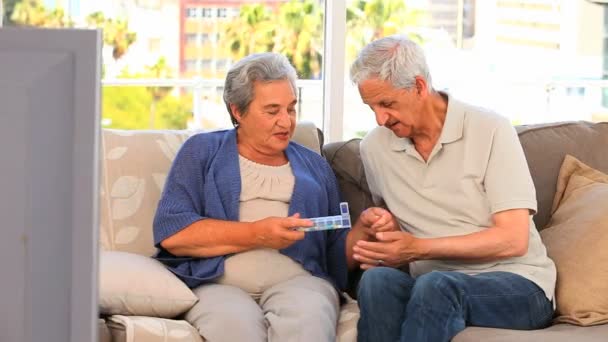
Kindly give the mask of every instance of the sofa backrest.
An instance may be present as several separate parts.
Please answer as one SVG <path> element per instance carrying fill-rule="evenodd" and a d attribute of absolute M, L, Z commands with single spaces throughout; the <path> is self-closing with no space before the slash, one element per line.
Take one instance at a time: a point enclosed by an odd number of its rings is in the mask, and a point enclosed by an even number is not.
<path fill-rule="evenodd" d="M 156 250 L 153 244 L 152 222 L 163 187 L 172 162 L 184 141 L 200 131 L 173 130 L 135 131 L 103 129 L 102 134 L 100 203 L 100 247 L 104 250 L 124 251 L 149 256 L 153 255 Z M 294 134 L 293 140 L 320 153 L 322 137 L 314 124 L 307 122 L 300 122 Z"/>
<path fill-rule="evenodd" d="M 556 190 L 557 179 L 561 165 L 566 154 L 570 154 L 584 163 L 603 172 L 608 173 L 608 122 L 598 123 L 578 122 L 557 123 L 522 126 L 517 127 L 519 136 L 530 170 L 535 186 L 537 195 L 538 211 L 534 218 L 537 228 L 541 231 L 547 224 L 551 216 L 551 210 Z"/>
<path fill-rule="evenodd" d="M 570 154 L 592 167 L 604 172 L 608 172 L 608 123 L 569 122 L 524 126 L 516 127 L 523 147 L 537 192 L 538 212 L 534 219 L 538 229 L 542 230 L 548 222 L 553 199 L 556 189 L 556 182 L 561 164 L 566 154 Z M 359 147 L 360 139 L 354 139 L 349 141 L 326 144 L 323 149 L 324 154 L 336 174 L 343 197 L 349 202 L 351 216 L 353 220 L 357 218 L 362 210 L 371 205 L 372 201 L 359 153 Z"/>

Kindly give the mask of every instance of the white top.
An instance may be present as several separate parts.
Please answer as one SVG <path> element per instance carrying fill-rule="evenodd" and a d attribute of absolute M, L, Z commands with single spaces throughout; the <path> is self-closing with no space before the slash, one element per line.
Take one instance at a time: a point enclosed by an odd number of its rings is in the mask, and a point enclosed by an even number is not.
<path fill-rule="evenodd" d="M 460 102 L 448 95 L 447 115 L 441 135 L 427 162 L 420 155 L 409 138 L 399 138 L 386 128 L 378 127 L 371 131 L 361 143 L 361 155 L 372 196 L 376 202 L 383 201 L 399 221 L 401 228 L 417 237 L 427 238 L 464 235 L 480 231 L 492 225 L 492 214 L 509 209 L 526 208 L 536 213 L 536 195 L 526 159 L 514 128 L 507 119 L 483 109 Z M 543 289 L 548 299 L 553 299 L 556 277 L 556 270 L 553 261 L 549 259 L 530 215 L 529 248 L 526 255 L 485 263 L 465 263 L 455 260 L 423 260 L 410 263 L 410 271 L 414 277 L 434 270 L 445 271 L 458 271 L 469 274 L 496 271 L 505 271 L 518 274 L 534 282 Z"/>
<path fill-rule="evenodd" d="M 245 222 L 251 222 L 271 216 L 285 217 L 288 216 L 289 203 L 292 195 L 295 182 L 295 178 L 293 174 L 289 163 L 279 166 L 272 166 L 260 164 L 247 159 L 239 154 L 239 159 L 241 178 L 240 211 L 239 212 L 240 221 Z"/>
<path fill-rule="evenodd" d="M 239 217 L 240 222 L 251 222 L 273 216 L 278 217 L 284 217 L 288 216 L 289 205 L 295 183 L 295 179 L 289 163 L 279 166 L 270 166 L 256 163 L 239 155 L 239 159 L 241 178 L 241 187 Z M 296 276 L 310 274 L 299 263 L 271 248 L 263 248 L 237 253 L 227 258 L 224 265 L 224 275 L 216 280 L 219 284 L 237 286 L 250 294 L 253 298 L 258 299 L 265 290 L 279 283 L 289 280 Z"/>

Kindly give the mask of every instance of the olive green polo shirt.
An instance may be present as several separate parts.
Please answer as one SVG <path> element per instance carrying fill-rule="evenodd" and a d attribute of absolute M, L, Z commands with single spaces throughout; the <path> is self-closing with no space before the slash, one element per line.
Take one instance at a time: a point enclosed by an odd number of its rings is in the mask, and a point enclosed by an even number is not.
<path fill-rule="evenodd" d="M 448 104 L 446 117 L 440 137 L 426 163 L 409 138 L 400 138 L 384 126 L 375 128 L 361 141 L 361 155 L 371 193 L 376 203 L 384 202 L 397 218 L 402 229 L 420 238 L 427 238 L 464 235 L 480 231 L 492 225 L 492 215 L 501 211 L 524 208 L 529 209 L 532 215 L 536 212 L 536 199 L 535 190 L 524 154 L 517 135 L 509 120 L 487 110 L 461 102 L 448 95 Z M 504 271 L 518 274 L 534 282 L 543 289 L 548 299 L 553 299 L 556 277 L 556 270 L 553 261 L 549 259 L 530 215 L 529 248 L 526 255 L 484 263 L 466 263 L 456 260 L 423 260 L 410 263 L 410 273 L 415 277 L 433 270 L 444 271 L 458 271 L 470 274 L 483 272 Z"/>

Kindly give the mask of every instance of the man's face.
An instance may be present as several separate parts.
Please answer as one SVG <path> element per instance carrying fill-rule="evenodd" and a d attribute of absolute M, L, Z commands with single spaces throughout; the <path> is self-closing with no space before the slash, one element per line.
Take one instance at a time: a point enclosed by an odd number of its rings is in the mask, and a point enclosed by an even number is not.
<path fill-rule="evenodd" d="M 412 131 L 416 129 L 420 115 L 421 103 L 416 86 L 410 89 L 395 88 L 387 81 L 383 81 L 376 78 L 372 78 L 364 81 L 359 84 L 359 91 L 363 102 L 369 106 L 375 114 L 378 125 L 388 127 L 397 137 L 411 137 Z"/>

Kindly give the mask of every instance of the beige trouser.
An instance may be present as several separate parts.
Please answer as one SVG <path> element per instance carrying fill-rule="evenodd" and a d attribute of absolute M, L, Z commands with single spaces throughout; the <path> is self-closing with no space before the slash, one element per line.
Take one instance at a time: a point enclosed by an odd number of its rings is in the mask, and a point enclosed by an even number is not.
<path fill-rule="evenodd" d="M 249 294 L 237 287 L 229 285 L 209 284 L 200 286 L 194 290 L 200 301 L 186 314 L 185 319 L 193 325 L 208 342 L 261 341 L 281 342 L 298 341 L 335 341 L 337 320 L 339 311 L 339 301 L 337 292 L 329 282 L 323 279 L 309 275 L 302 275 L 276 285 L 264 291 L 258 304 Z"/>

